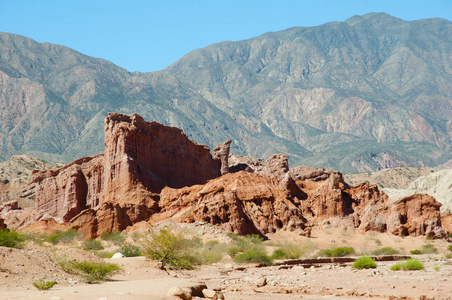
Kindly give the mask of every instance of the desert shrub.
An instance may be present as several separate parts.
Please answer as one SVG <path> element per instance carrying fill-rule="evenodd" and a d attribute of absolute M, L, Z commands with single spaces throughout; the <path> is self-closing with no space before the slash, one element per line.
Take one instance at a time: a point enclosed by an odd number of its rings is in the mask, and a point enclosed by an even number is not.
<path fill-rule="evenodd" d="M 262 248 L 258 247 L 252 247 L 238 254 L 234 257 L 234 261 L 238 263 L 258 263 L 266 265 L 270 265 L 272 262 L 272 258 L 268 256 Z"/>
<path fill-rule="evenodd" d="M 228 235 L 233 239 L 234 243 L 232 246 L 227 249 L 228 254 L 233 258 L 235 262 L 240 263 L 259 263 L 267 265 L 271 264 L 272 258 L 267 255 L 264 248 L 262 244 L 263 238 L 258 235 L 247 235 L 243 237 L 236 235 Z"/>
<path fill-rule="evenodd" d="M 175 234 L 170 231 L 170 229 L 163 229 L 158 232 L 155 231 L 151 232 L 146 240 L 143 244 L 143 253 L 147 256 L 152 259 L 158 260 L 175 269 L 192 269 L 195 261 L 194 256 L 190 254 L 190 250 L 188 246 L 191 243 L 180 234 Z"/>
<path fill-rule="evenodd" d="M 33 284 L 37 289 L 42 290 L 47 290 L 53 287 L 56 283 L 56 281 L 50 281 L 40 280 L 36 282 L 33 282 Z"/>
<path fill-rule="evenodd" d="M 126 243 L 120 247 L 119 252 L 123 254 L 124 256 L 129 257 L 133 257 L 140 256 L 141 254 L 141 250 L 139 246 L 132 244 Z"/>
<path fill-rule="evenodd" d="M 446 259 L 451 259 L 452 257 L 452 253 L 446 253 L 445 255 Z"/>
<path fill-rule="evenodd" d="M 426 244 L 422 246 L 422 250 L 421 250 L 423 254 L 431 254 L 438 253 L 438 250 L 435 246 L 431 244 Z"/>
<path fill-rule="evenodd" d="M 95 251 L 94 254 L 99 257 L 102 258 L 111 258 L 115 253 L 116 252 L 106 251 Z"/>
<path fill-rule="evenodd" d="M 397 250 L 391 247 L 382 247 L 384 248 L 377 249 L 372 252 L 373 255 L 393 255 L 401 253 Z"/>
<path fill-rule="evenodd" d="M 447 250 L 452 251 L 452 245 L 449 245 L 447 248 Z"/>
<path fill-rule="evenodd" d="M 398 271 L 402 269 L 402 263 L 398 263 L 390 266 L 390 270 L 394 271 Z"/>
<path fill-rule="evenodd" d="M 94 239 L 89 239 L 84 242 L 84 250 L 102 250 L 105 248 L 102 245 L 101 241 Z"/>
<path fill-rule="evenodd" d="M 227 249 L 227 253 L 232 257 L 230 258 L 234 258 L 238 253 L 242 251 L 242 249 L 240 247 L 236 246 L 232 246 Z"/>
<path fill-rule="evenodd" d="M 352 268 L 357 269 L 363 269 L 376 268 L 377 266 L 374 260 L 371 258 L 367 256 L 362 256 L 355 260 L 356 261 L 352 264 Z"/>
<path fill-rule="evenodd" d="M 417 255 L 422 254 L 422 251 L 418 249 L 413 249 L 415 250 L 411 250 L 410 253 L 414 255 Z"/>
<path fill-rule="evenodd" d="M 340 247 L 331 249 L 324 250 L 319 252 L 320 256 L 335 257 L 342 257 L 350 255 L 355 253 L 355 252 L 354 248 L 350 247 Z"/>
<path fill-rule="evenodd" d="M 86 261 L 80 262 L 71 262 L 73 270 L 77 271 L 79 275 L 83 276 L 87 283 L 96 283 L 102 281 L 108 280 L 111 275 L 120 270 L 121 270 L 119 266 L 115 264 L 109 263 L 105 263 L 101 262 L 101 263 Z"/>
<path fill-rule="evenodd" d="M 435 266 L 432 268 L 436 271 L 440 270 L 442 268 L 439 266 Z"/>
<path fill-rule="evenodd" d="M 124 236 L 122 236 L 120 232 L 106 232 L 101 234 L 101 239 L 106 241 L 110 241 L 114 243 L 116 245 L 118 245 L 124 242 L 125 239 Z"/>
<path fill-rule="evenodd" d="M 273 251 L 272 258 L 275 259 L 296 259 L 300 257 L 303 253 L 303 250 L 299 247 L 295 245 L 291 244 L 287 244 L 289 245 L 285 245 Z"/>
<path fill-rule="evenodd" d="M 46 237 L 46 241 L 47 241 L 55 245 L 61 242 L 64 243 L 68 243 L 78 236 L 78 234 L 77 230 L 71 229 L 70 229 L 66 231 L 57 231 L 56 233 L 49 235 Z"/>
<path fill-rule="evenodd" d="M 390 269 L 394 271 L 400 270 L 402 269 L 406 271 L 409 270 L 420 270 L 424 269 L 423 263 L 418 260 L 414 259 L 409 259 L 404 262 L 396 264 L 391 266 Z"/>
<path fill-rule="evenodd" d="M 22 243 L 25 239 L 25 237 L 15 231 L 1 230 L 0 231 L 0 246 L 7 247 L 16 248 L 20 248 L 22 245 Z"/>

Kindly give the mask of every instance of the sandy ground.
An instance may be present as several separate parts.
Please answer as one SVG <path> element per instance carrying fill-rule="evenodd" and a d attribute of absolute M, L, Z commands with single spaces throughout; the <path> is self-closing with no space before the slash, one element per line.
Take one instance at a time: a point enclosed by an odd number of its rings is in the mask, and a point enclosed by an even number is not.
<path fill-rule="evenodd" d="M 340 264 L 296 265 L 284 265 L 265 267 L 235 264 L 229 259 L 216 264 L 188 271 L 160 270 L 157 262 L 144 257 L 124 258 L 115 260 L 98 258 L 89 252 L 64 246 L 47 246 L 29 245 L 24 249 L 13 249 L 0 247 L 0 299 L 46 299 L 50 300 L 71 299 L 172 299 L 166 295 L 171 287 L 186 287 L 202 282 L 210 289 L 220 289 L 227 299 L 275 300 L 292 299 L 440 299 L 452 299 L 452 259 L 447 259 L 444 254 L 449 243 L 445 241 L 431 241 L 424 238 L 402 238 L 384 234 L 360 234 L 336 231 L 314 232 L 314 237 L 308 238 L 285 232 L 274 235 L 266 242 L 270 249 L 280 243 L 296 243 L 304 246 L 311 251 L 311 255 L 320 249 L 341 246 L 345 244 L 352 246 L 360 253 L 365 253 L 382 246 L 390 246 L 407 253 L 412 249 L 420 248 L 426 243 L 432 243 L 441 253 L 415 256 L 424 263 L 425 271 L 392 271 L 388 268 L 396 262 L 377 262 L 377 269 L 359 270 L 352 269 L 349 263 Z M 101 284 L 87 284 L 73 275 L 67 274 L 55 263 L 55 257 L 65 257 L 70 259 L 106 261 L 119 264 L 123 270 L 112 277 L 112 280 Z M 55 280 L 59 283 L 49 291 L 39 291 L 31 284 L 39 279 Z M 209 237 L 208 233 L 209 229 L 204 228 L 203 237 Z M 266 285 L 258 287 L 265 277 Z"/>

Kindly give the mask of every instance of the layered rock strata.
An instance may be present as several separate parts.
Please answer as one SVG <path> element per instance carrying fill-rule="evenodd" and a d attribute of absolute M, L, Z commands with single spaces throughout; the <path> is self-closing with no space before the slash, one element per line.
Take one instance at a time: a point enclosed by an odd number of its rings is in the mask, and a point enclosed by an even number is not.
<path fill-rule="evenodd" d="M 220 175 L 221 159 L 213 159 L 207 146 L 194 143 L 178 128 L 164 126 L 156 122 L 146 122 L 138 115 L 128 116 L 112 112 L 105 120 L 105 152 L 100 155 L 79 159 L 59 169 L 43 171 L 34 171 L 32 180 L 36 185 L 36 219 L 52 217 L 61 222 L 69 222 L 76 224 L 82 217 L 78 215 L 85 210 L 84 216 L 95 216 L 95 220 L 89 222 L 102 230 L 121 230 L 135 222 L 148 218 L 155 210 L 159 191 L 166 186 L 177 188 L 203 183 Z M 106 214 L 111 224 L 107 225 L 101 220 Z"/>
<path fill-rule="evenodd" d="M 365 183 L 351 188 L 345 182 L 341 173 L 317 168 L 301 167 L 289 168 L 287 155 L 275 154 L 265 161 L 229 154 L 231 140 L 226 141 L 215 148 L 212 155 L 207 147 L 190 141 L 180 129 L 164 126 L 155 122 L 146 122 L 138 115 L 128 116 L 114 113 L 105 118 L 105 153 L 96 156 L 79 159 L 60 169 L 34 172 L 33 180 L 36 185 L 36 219 L 53 218 L 79 230 L 88 238 L 98 237 L 103 232 L 120 231 L 143 220 L 153 223 L 169 219 L 181 222 L 203 221 L 218 226 L 225 230 L 242 234 L 266 234 L 281 230 L 295 231 L 303 235 L 310 235 L 311 228 L 315 226 L 369 231 L 388 232 L 398 235 L 425 235 L 437 238 L 444 237 L 439 211 L 441 204 L 431 197 L 424 195 L 414 195 L 394 202 L 376 186 Z"/>
<path fill-rule="evenodd" d="M 201 221 L 216 225 L 226 230 L 242 234 L 264 234 L 282 230 L 296 231 L 304 235 L 309 235 L 312 226 L 328 227 L 333 226 L 348 230 L 357 229 L 363 231 L 389 232 L 398 235 L 425 235 L 437 238 L 446 237 L 441 225 L 439 210 L 441 205 L 431 197 L 424 195 L 403 199 L 394 203 L 375 185 L 363 184 L 351 188 L 346 185 L 340 173 L 333 174 L 324 181 L 303 180 L 295 182 L 285 177 L 281 180 L 275 177 L 270 177 L 243 171 L 226 175 L 210 181 L 206 184 L 178 189 L 164 188 L 161 193 L 159 205 L 162 212 L 151 217 L 151 223 L 170 218 L 179 222 L 188 222 Z"/>

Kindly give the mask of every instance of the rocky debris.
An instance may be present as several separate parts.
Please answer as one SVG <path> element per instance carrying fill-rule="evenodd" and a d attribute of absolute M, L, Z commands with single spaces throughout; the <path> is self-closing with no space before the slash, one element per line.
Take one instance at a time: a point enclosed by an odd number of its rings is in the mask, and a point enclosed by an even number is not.
<path fill-rule="evenodd" d="M 172 287 L 168 292 L 167 296 L 168 295 L 170 297 L 176 297 L 185 300 L 191 300 L 192 298 L 191 290 L 190 288 L 182 287 Z"/>
<path fill-rule="evenodd" d="M 225 298 L 222 292 L 220 291 L 212 290 L 208 289 L 204 289 L 203 291 L 202 289 L 202 293 L 205 298 L 219 300 L 224 300 Z"/>
<path fill-rule="evenodd" d="M 28 225 L 34 222 L 35 210 L 34 208 L 28 207 L 23 209 L 19 207 L 17 200 L 13 200 L 5 203 L 0 206 L 0 218 L 2 218 L 4 223 L 10 228 L 17 228 Z"/>
<path fill-rule="evenodd" d="M 229 173 L 229 163 L 228 163 L 230 151 L 230 145 L 232 141 L 231 139 L 228 140 L 220 144 L 212 150 L 212 156 L 214 160 L 219 160 L 221 163 L 220 173 L 223 175 L 227 173 Z"/>
<path fill-rule="evenodd" d="M 33 172 L 33 181 L 36 185 L 36 220 L 52 217 L 61 222 L 68 222 L 73 226 L 80 229 L 89 236 L 93 237 L 107 230 L 122 230 L 136 222 L 144 220 L 157 211 L 156 200 L 161 189 L 165 186 L 176 188 L 201 184 L 220 175 L 221 155 L 226 155 L 227 141 L 218 159 L 213 159 L 207 146 L 194 143 L 178 128 L 164 126 L 156 122 L 146 122 L 137 114 L 129 116 L 111 112 L 105 120 L 105 153 L 96 156 L 81 158 L 59 169 Z"/>
<path fill-rule="evenodd" d="M 193 296 L 194 297 L 203 297 L 203 290 L 207 289 L 206 285 L 202 283 L 197 283 L 189 286 L 179 287 L 173 287 L 169 290 L 167 295 L 170 297 L 177 297 L 181 299 L 187 300 L 191 300 Z"/>

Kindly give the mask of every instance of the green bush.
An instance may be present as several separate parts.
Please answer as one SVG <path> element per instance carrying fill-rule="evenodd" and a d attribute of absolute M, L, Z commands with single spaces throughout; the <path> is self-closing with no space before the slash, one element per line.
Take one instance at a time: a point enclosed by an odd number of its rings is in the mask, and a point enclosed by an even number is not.
<path fill-rule="evenodd" d="M 102 258 L 111 258 L 115 253 L 116 252 L 106 251 L 95 251 L 94 254 L 99 257 Z"/>
<path fill-rule="evenodd" d="M 119 252 L 123 254 L 124 256 L 129 257 L 133 257 L 140 256 L 141 254 L 141 250 L 139 246 L 127 243 L 121 246 Z"/>
<path fill-rule="evenodd" d="M 115 245 L 119 245 L 124 242 L 125 239 L 124 236 L 122 236 L 120 232 L 104 232 L 106 233 L 102 233 L 101 238 L 102 240 L 109 241 L 113 242 Z"/>
<path fill-rule="evenodd" d="M 414 259 L 409 259 L 404 262 L 393 265 L 390 268 L 391 270 L 396 271 L 403 269 L 404 271 L 411 270 L 420 270 L 424 269 L 423 263 L 418 260 Z"/>
<path fill-rule="evenodd" d="M 264 250 L 258 247 L 253 247 L 249 249 L 247 249 L 241 253 L 240 253 L 235 256 L 234 261 L 238 263 L 258 263 L 266 265 L 270 265 L 272 262 L 272 258 L 267 255 Z"/>
<path fill-rule="evenodd" d="M 47 290 L 53 287 L 56 283 L 56 281 L 50 281 L 40 280 L 36 282 L 33 282 L 33 284 L 37 289 L 42 290 Z"/>
<path fill-rule="evenodd" d="M 57 231 L 57 232 L 46 237 L 45 239 L 49 242 L 55 245 L 61 242 L 66 243 L 68 243 L 78 236 L 78 231 L 73 229 L 70 229 L 66 231 Z"/>
<path fill-rule="evenodd" d="M 105 248 L 102 245 L 101 241 L 93 239 L 89 239 L 84 242 L 84 250 L 102 250 Z"/>
<path fill-rule="evenodd" d="M 232 257 L 230 258 L 234 258 L 238 253 L 242 251 L 242 249 L 240 247 L 236 246 L 232 246 L 227 249 L 227 253 Z"/>
<path fill-rule="evenodd" d="M 438 253 L 438 250 L 434 245 L 430 244 L 426 244 L 422 246 L 422 250 L 421 250 L 423 254 L 433 254 Z"/>
<path fill-rule="evenodd" d="M 323 256 L 332 257 L 342 257 L 350 255 L 355 253 L 355 252 L 354 248 L 350 247 L 339 247 L 337 248 L 324 250 L 319 253 L 325 255 Z"/>
<path fill-rule="evenodd" d="M 0 230 L 0 246 L 7 247 L 16 248 L 20 248 L 22 245 L 22 243 L 25 239 L 25 237 L 15 231 L 10 231 L 3 229 L 5 230 Z"/>
<path fill-rule="evenodd" d="M 376 268 L 377 266 L 375 262 L 372 258 L 366 256 L 362 256 L 355 260 L 356 261 L 352 264 L 352 268 L 357 269 L 363 269 Z"/>
<path fill-rule="evenodd" d="M 273 251 L 272 258 L 275 259 L 297 259 L 303 254 L 303 250 L 299 247 L 295 245 L 289 244 L 290 245 L 285 245 Z"/>
<path fill-rule="evenodd" d="M 143 253 L 147 256 L 152 259 L 158 260 L 175 269 L 192 269 L 195 261 L 194 256 L 190 254 L 190 248 L 187 246 L 191 243 L 180 234 L 174 234 L 168 229 L 163 229 L 158 232 L 151 232 L 147 240 L 143 245 Z"/>
<path fill-rule="evenodd" d="M 452 251 L 452 245 L 449 245 L 447 248 L 447 250 Z"/>
<path fill-rule="evenodd" d="M 391 247 L 382 247 L 384 248 L 377 249 L 372 252 L 373 255 L 393 255 L 401 253 L 397 250 Z"/>
<path fill-rule="evenodd" d="M 422 251 L 418 249 L 413 249 L 415 250 L 411 250 L 410 253 L 414 255 L 417 255 L 422 254 Z"/>
<path fill-rule="evenodd" d="M 267 265 L 271 264 L 272 258 L 267 255 L 262 244 L 263 238 L 258 235 L 247 235 L 243 237 L 233 234 L 229 234 L 229 237 L 235 242 L 232 246 L 227 249 L 228 254 L 233 258 L 235 262 L 240 263 L 258 263 L 262 264 Z"/>
<path fill-rule="evenodd" d="M 108 280 L 110 276 L 122 269 L 118 265 L 109 263 L 101 263 L 86 261 L 80 262 L 69 262 L 72 266 L 72 270 L 76 272 L 80 275 L 84 277 L 87 283 L 99 283 L 97 282 Z"/>

